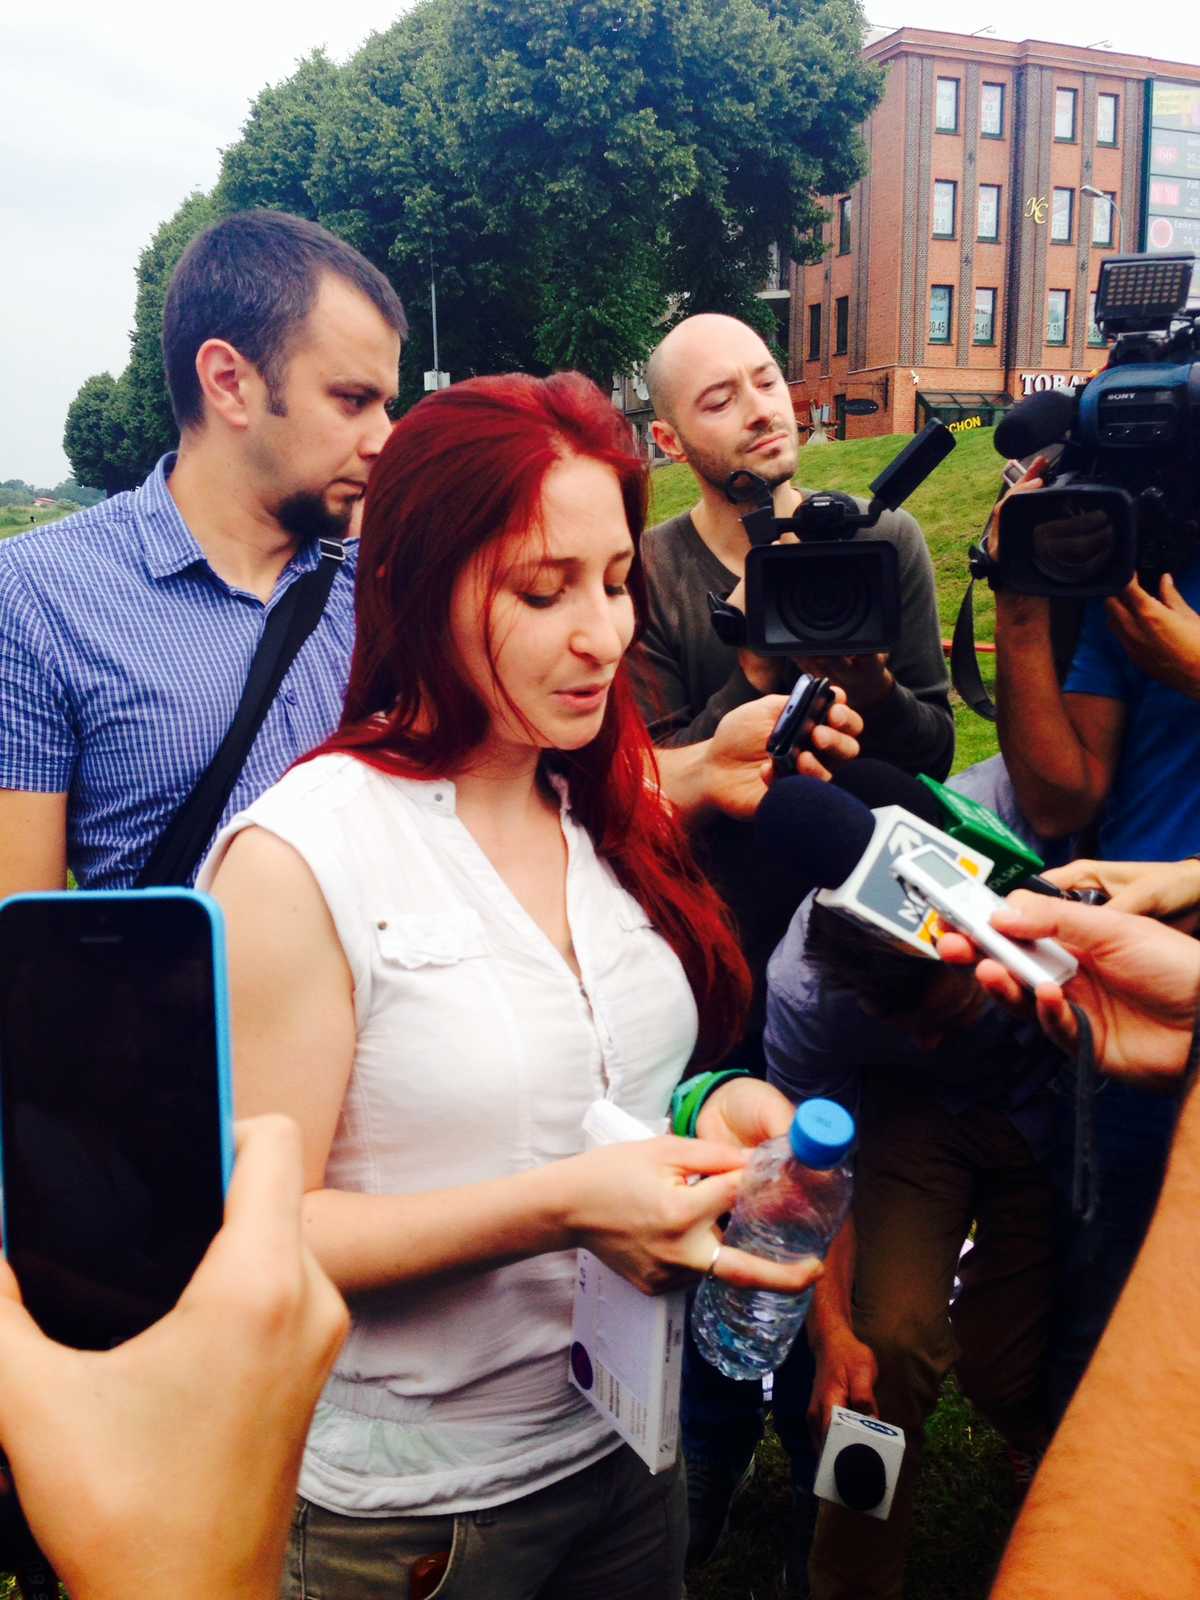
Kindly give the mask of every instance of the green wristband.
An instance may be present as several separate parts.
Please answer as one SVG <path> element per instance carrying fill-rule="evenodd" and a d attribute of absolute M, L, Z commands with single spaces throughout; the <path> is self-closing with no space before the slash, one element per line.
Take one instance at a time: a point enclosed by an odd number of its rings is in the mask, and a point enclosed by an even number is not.
<path fill-rule="evenodd" d="M 729 1079 L 751 1075 L 744 1069 L 728 1069 L 701 1073 L 680 1083 L 671 1097 L 669 1111 L 671 1129 L 674 1134 L 684 1137 L 695 1137 L 697 1120 L 704 1105 L 717 1088 Z"/>

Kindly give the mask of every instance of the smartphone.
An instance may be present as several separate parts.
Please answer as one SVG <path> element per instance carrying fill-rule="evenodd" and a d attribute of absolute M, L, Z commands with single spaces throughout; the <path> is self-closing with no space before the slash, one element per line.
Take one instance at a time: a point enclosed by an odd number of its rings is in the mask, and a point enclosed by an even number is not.
<path fill-rule="evenodd" d="M 1008 938 L 991 926 L 991 915 L 1005 901 L 977 878 L 972 877 L 936 848 L 928 846 L 897 858 L 890 868 L 895 877 L 922 902 L 935 908 L 946 923 L 961 932 L 1031 989 L 1047 981 L 1062 985 L 1074 977 L 1079 967 L 1074 957 L 1058 943 L 1047 938 L 1021 943 Z"/>
<path fill-rule="evenodd" d="M 232 1105 L 224 940 L 220 908 L 204 894 L 182 889 L 19 895 L 0 902 L 0 1220 L 4 1249 L 34 1320 L 53 1338 L 79 1348 L 106 1349 L 143 1331 L 172 1308 L 220 1226 L 232 1163 Z"/>
<path fill-rule="evenodd" d="M 772 760 L 776 776 L 794 776 L 796 755 L 810 747 L 812 733 L 824 720 L 835 698 L 829 678 L 800 674 L 767 740 L 767 751 Z"/>

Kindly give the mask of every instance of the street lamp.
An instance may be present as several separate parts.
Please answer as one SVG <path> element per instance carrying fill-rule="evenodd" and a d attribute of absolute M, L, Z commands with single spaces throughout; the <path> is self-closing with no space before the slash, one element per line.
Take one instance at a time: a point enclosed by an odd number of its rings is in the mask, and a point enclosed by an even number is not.
<path fill-rule="evenodd" d="M 1095 201 L 1101 201 L 1110 207 L 1116 218 L 1118 228 L 1115 248 L 1120 249 L 1120 241 L 1123 230 L 1123 220 L 1121 212 L 1113 198 L 1108 194 L 1091 185 L 1082 185 L 1080 193 L 1090 196 Z"/>

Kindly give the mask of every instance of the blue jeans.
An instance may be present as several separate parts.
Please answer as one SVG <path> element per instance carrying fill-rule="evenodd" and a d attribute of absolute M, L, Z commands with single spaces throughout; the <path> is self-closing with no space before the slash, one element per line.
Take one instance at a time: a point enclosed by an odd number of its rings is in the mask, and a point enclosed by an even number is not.
<path fill-rule="evenodd" d="M 682 1361 L 681 1428 L 685 1456 L 724 1459 L 733 1470 L 749 1461 L 763 1432 L 764 1401 L 760 1382 L 727 1378 L 711 1365 L 698 1350 L 691 1333 L 690 1305 Z M 772 1410 L 776 1431 L 790 1459 L 793 1485 L 798 1491 L 811 1492 L 817 1461 L 805 1418 L 814 1376 L 814 1363 L 803 1329 L 785 1362 L 774 1374 Z"/>

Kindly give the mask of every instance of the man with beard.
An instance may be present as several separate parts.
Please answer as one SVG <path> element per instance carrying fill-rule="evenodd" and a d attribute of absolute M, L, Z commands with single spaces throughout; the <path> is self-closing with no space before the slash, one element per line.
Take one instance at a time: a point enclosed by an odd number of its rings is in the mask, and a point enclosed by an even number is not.
<path fill-rule="evenodd" d="M 235 715 L 263 630 L 290 588 L 325 560 L 340 560 L 318 619 L 283 678 L 225 804 L 223 819 L 246 806 L 337 725 L 353 642 L 356 545 L 341 546 L 389 428 L 406 317 L 391 284 L 364 257 L 312 222 L 274 211 L 232 214 L 196 238 L 182 255 L 168 288 L 163 325 L 164 365 L 180 441 L 140 487 L 0 546 L 0 894 L 63 887 L 68 866 L 84 888 L 132 886 L 169 822 L 215 755 Z"/>
<path fill-rule="evenodd" d="M 640 644 L 643 702 L 669 792 L 677 770 L 730 712 L 768 694 L 788 693 L 800 669 L 829 677 L 844 690 L 849 706 L 862 717 L 861 750 L 913 772 L 945 778 L 952 760 L 954 735 L 930 555 L 917 522 L 905 512 L 885 512 L 866 536 L 890 540 L 900 556 L 901 636 L 893 654 L 799 660 L 762 655 L 721 642 L 709 623 L 709 592 L 743 610 L 745 557 L 750 544 L 738 508 L 723 492 L 730 473 L 747 469 L 772 484 L 776 516 L 793 515 L 805 494 L 790 482 L 797 466 L 798 431 L 785 379 L 766 345 L 753 329 L 731 317 L 701 313 L 678 324 L 655 348 L 645 370 L 656 415 L 654 437 L 669 459 L 691 466 L 700 496 L 696 506 L 648 531 L 642 545 L 649 599 L 648 622 Z M 762 1421 L 756 1387 L 724 1379 L 704 1362 L 690 1342 L 685 1348 L 682 1429 L 688 1468 L 692 1564 L 705 1562 L 721 1540 L 732 1496 L 746 1480 Z M 711 812 L 693 825 L 693 839 L 707 870 L 733 910 L 755 982 L 755 1001 L 742 1051 L 727 1064 L 763 1073 L 762 1026 L 766 963 L 795 909 L 795 892 L 758 868 L 750 852 L 750 830 L 742 819 Z M 806 1348 L 799 1348 L 775 1378 L 775 1419 L 792 1455 L 800 1522 L 809 1520 L 811 1472 L 805 1416 L 811 1372 Z M 795 1550 L 791 1567 L 803 1570 L 802 1551 Z"/>

